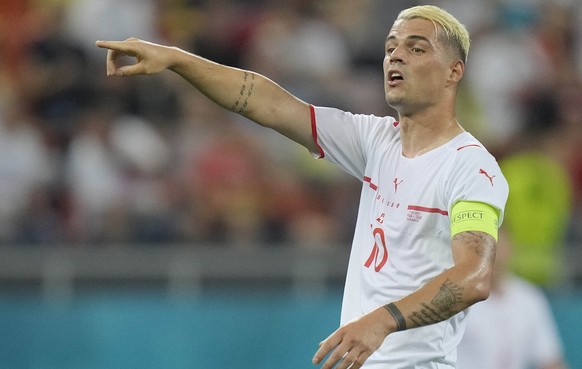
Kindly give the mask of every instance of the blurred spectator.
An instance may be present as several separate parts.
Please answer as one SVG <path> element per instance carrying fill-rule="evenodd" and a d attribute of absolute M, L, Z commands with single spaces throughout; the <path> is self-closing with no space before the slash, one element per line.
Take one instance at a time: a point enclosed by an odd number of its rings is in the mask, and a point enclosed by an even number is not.
<path fill-rule="evenodd" d="M 71 40 L 84 48 L 86 52 L 98 56 L 93 47 L 95 40 L 112 38 L 121 40 L 132 37 L 155 40 L 159 40 L 157 25 L 157 0 L 76 0 L 67 2 L 62 27 Z"/>
<path fill-rule="evenodd" d="M 506 208 L 507 216 L 505 226 L 513 245 L 515 257 L 511 267 L 520 275 L 535 283 L 548 286 L 557 284 L 564 270 L 563 250 L 569 218 L 571 214 L 571 206 L 572 190 L 569 177 L 563 166 L 558 162 L 541 151 L 529 151 L 509 156 L 501 161 L 500 165 L 511 189 Z"/>
<path fill-rule="evenodd" d="M 557 134 L 555 140 L 554 149 L 559 152 L 559 156 L 564 163 L 572 178 L 573 186 L 573 213 L 570 222 L 570 231 L 568 237 L 568 241 L 572 247 L 580 247 L 582 244 L 582 150 L 579 150 L 582 146 L 582 110 L 582 80 L 578 79 L 577 81 L 562 89 L 561 97 L 559 101 L 559 111 L 563 124 Z"/>
<path fill-rule="evenodd" d="M 0 114 L 0 243 L 4 244 L 23 241 L 19 228 L 19 221 L 24 221 L 23 218 L 30 206 L 35 203 L 35 196 L 49 189 L 56 174 L 55 163 L 50 151 L 47 147 L 39 130 L 36 121 L 20 101 L 12 101 Z M 40 207 L 37 211 L 41 212 L 45 209 Z"/>
<path fill-rule="evenodd" d="M 458 369 L 566 369 L 561 342 L 550 306 L 543 291 L 536 286 L 511 273 L 508 268 L 508 261 L 513 257 L 511 253 L 512 246 L 506 234 L 501 230 L 499 237 L 491 293 L 488 299 L 471 307 L 464 336 L 458 348 Z"/>
<path fill-rule="evenodd" d="M 66 171 L 67 185 L 73 197 L 74 211 L 71 227 L 74 241 L 92 243 L 113 242 L 123 240 L 127 237 L 127 220 L 128 205 L 125 190 L 124 174 L 119 159 L 112 150 L 111 139 L 111 127 L 114 117 L 110 111 L 103 107 L 96 107 L 85 112 L 78 124 L 78 131 L 74 136 L 67 154 Z"/>
<path fill-rule="evenodd" d="M 112 153 L 117 161 L 123 177 L 123 196 L 127 206 L 128 216 L 127 225 L 129 234 L 127 240 L 144 244 L 171 242 L 176 241 L 178 236 L 175 209 L 176 202 L 173 193 L 173 182 L 169 175 L 169 167 L 172 157 L 172 153 L 169 146 L 164 137 L 157 131 L 152 123 L 138 116 L 119 116 L 112 122 L 109 137 Z"/>
<path fill-rule="evenodd" d="M 524 117 L 517 99 L 523 88 L 533 81 L 539 86 L 546 86 L 551 76 L 548 72 L 548 62 L 535 46 L 535 42 L 532 31 L 536 20 L 536 10 L 531 1 L 516 8 L 507 4 L 498 7 L 495 15 L 489 19 L 488 28 L 481 31 L 478 38 L 474 39 L 469 62 L 471 66 L 467 71 L 468 81 L 472 87 L 471 93 L 478 101 L 483 119 L 483 124 L 478 131 L 481 139 L 497 148 L 510 144 L 512 138 L 519 134 L 524 127 Z"/>
<path fill-rule="evenodd" d="M 20 67 L 22 74 L 18 84 L 19 91 L 27 100 L 33 114 L 40 118 L 47 127 L 46 133 L 52 146 L 61 150 L 65 150 L 71 137 L 74 121 L 77 115 L 82 113 L 95 92 L 94 87 L 91 83 L 94 73 L 90 73 L 88 56 L 80 45 L 70 40 L 63 27 L 64 5 L 40 6 L 34 11 L 37 30 L 26 46 L 26 56 Z"/>
<path fill-rule="evenodd" d="M 283 2 L 270 4 L 260 22 L 255 27 L 244 61 L 247 68 L 265 71 L 266 76 L 279 81 L 292 91 L 309 100 L 319 101 L 325 104 L 331 104 L 346 97 L 337 93 L 343 91 L 342 84 L 350 65 L 350 56 L 346 41 L 340 32 L 325 21 L 315 3 L 295 0 L 287 0 Z"/>
<path fill-rule="evenodd" d="M 511 192 L 506 209 L 508 216 L 507 228 L 513 243 L 516 256 L 512 264 L 517 273 L 536 283 L 549 286 L 559 282 L 564 273 L 563 250 L 573 209 L 574 191 L 572 169 L 572 154 L 578 151 L 571 143 L 575 142 L 579 128 L 573 129 L 567 127 L 580 126 L 582 115 L 570 112 L 570 105 L 580 80 L 575 73 L 575 54 L 572 47 L 574 40 L 571 3 L 548 2 L 538 5 L 537 13 L 525 11 L 521 8 L 521 20 L 537 14 L 536 26 L 529 33 L 533 42 L 530 46 L 544 63 L 543 78 L 530 78 L 521 83 L 519 94 L 515 96 L 514 106 L 521 111 L 521 130 L 512 138 L 507 158 L 500 163 L 511 188 Z M 516 6 L 525 4 L 515 3 L 512 9 L 515 17 Z M 561 132 L 567 131 L 571 137 L 566 139 Z"/>
<path fill-rule="evenodd" d="M 261 243 L 263 234 L 265 230 L 265 215 L 264 202 L 265 186 L 268 180 L 264 165 L 264 156 L 258 143 L 231 128 L 229 132 L 214 141 L 192 162 L 188 172 L 195 207 L 198 215 L 196 221 L 202 236 L 202 240 L 244 246 L 256 245 Z"/>
<path fill-rule="evenodd" d="M 20 74 L 19 71 L 21 64 L 25 58 L 25 51 L 28 41 L 32 37 L 35 22 L 32 16 L 32 7 L 28 1 L 24 0 L 5 0 L 0 3 L 0 79 L 11 83 Z M 0 91 L 4 92 L 4 86 L 1 86 Z M 13 31 L 18 29 L 18 33 Z"/>

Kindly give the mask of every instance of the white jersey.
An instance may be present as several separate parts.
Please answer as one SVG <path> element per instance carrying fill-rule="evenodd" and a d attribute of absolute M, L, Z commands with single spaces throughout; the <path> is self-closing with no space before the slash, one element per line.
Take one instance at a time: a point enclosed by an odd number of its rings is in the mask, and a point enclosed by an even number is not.
<path fill-rule="evenodd" d="M 500 223 L 509 188 L 495 160 L 473 136 L 465 132 L 460 134 L 447 143 L 413 159 L 403 157 L 398 123 L 394 118 L 369 115 L 357 115 L 330 108 L 312 107 L 312 125 L 314 138 L 320 150 L 319 154 L 363 182 L 359 209 L 348 269 L 342 308 L 341 323 L 346 323 L 381 306 L 410 294 L 453 265 L 449 214 L 453 205 L 460 200 L 477 201 L 489 204 L 500 211 Z M 366 362 L 365 368 L 453 368 L 456 360 L 456 348 L 463 334 L 465 311 L 447 320 L 436 324 L 391 334 L 382 345 Z"/>
<path fill-rule="evenodd" d="M 467 320 L 467 329 L 458 349 L 458 369 L 514 369 L 541 368 L 560 361 L 563 356 L 561 343 L 547 299 L 539 288 L 518 277 L 512 276 L 503 281 L 501 292 L 493 292 L 487 300 L 473 306 Z"/>

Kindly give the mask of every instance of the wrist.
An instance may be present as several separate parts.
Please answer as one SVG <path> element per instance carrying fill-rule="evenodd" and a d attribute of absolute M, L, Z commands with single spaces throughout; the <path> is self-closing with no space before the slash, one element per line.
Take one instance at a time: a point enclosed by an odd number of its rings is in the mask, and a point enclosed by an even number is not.
<path fill-rule="evenodd" d="M 172 47 L 168 46 L 165 51 L 167 60 L 167 69 L 180 75 L 184 72 L 186 65 L 190 62 L 193 55 L 188 53 L 185 51 L 177 47 Z"/>
<path fill-rule="evenodd" d="M 392 332 L 406 330 L 407 326 L 406 325 L 406 321 L 399 308 L 393 303 L 390 303 L 382 306 L 385 311 L 390 315 L 390 317 Z"/>

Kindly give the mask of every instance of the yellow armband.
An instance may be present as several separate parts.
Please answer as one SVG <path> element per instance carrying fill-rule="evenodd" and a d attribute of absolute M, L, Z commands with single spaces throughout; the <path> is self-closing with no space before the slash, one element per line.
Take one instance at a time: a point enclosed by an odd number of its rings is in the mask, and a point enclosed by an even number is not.
<path fill-rule="evenodd" d="M 497 241 L 498 233 L 498 224 L 499 214 L 497 210 L 491 206 L 481 202 L 459 201 L 453 206 L 450 217 L 451 225 L 451 237 L 461 232 L 470 231 L 480 231 L 489 234 Z"/>

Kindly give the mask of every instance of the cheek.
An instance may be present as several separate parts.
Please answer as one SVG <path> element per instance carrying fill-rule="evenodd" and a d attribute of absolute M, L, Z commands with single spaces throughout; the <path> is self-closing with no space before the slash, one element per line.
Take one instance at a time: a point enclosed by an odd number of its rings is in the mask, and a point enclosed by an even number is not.
<path fill-rule="evenodd" d="M 446 80 L 446 75 L 443 73 L 441 73 L 438 65 L 427 65 L 418 75 L 420 81 L 424 83 L 428 87 L 439 88 L 443 88 L 445 84 Z"/>
<path fill-rule="evenodd" d="M 387 70 L 389 69 L 390 64 L 390 60 L 388 56 L 386 56 L 383 61 L 383 70 L 384 76 L 385 78 L 387 74 Z"/>

